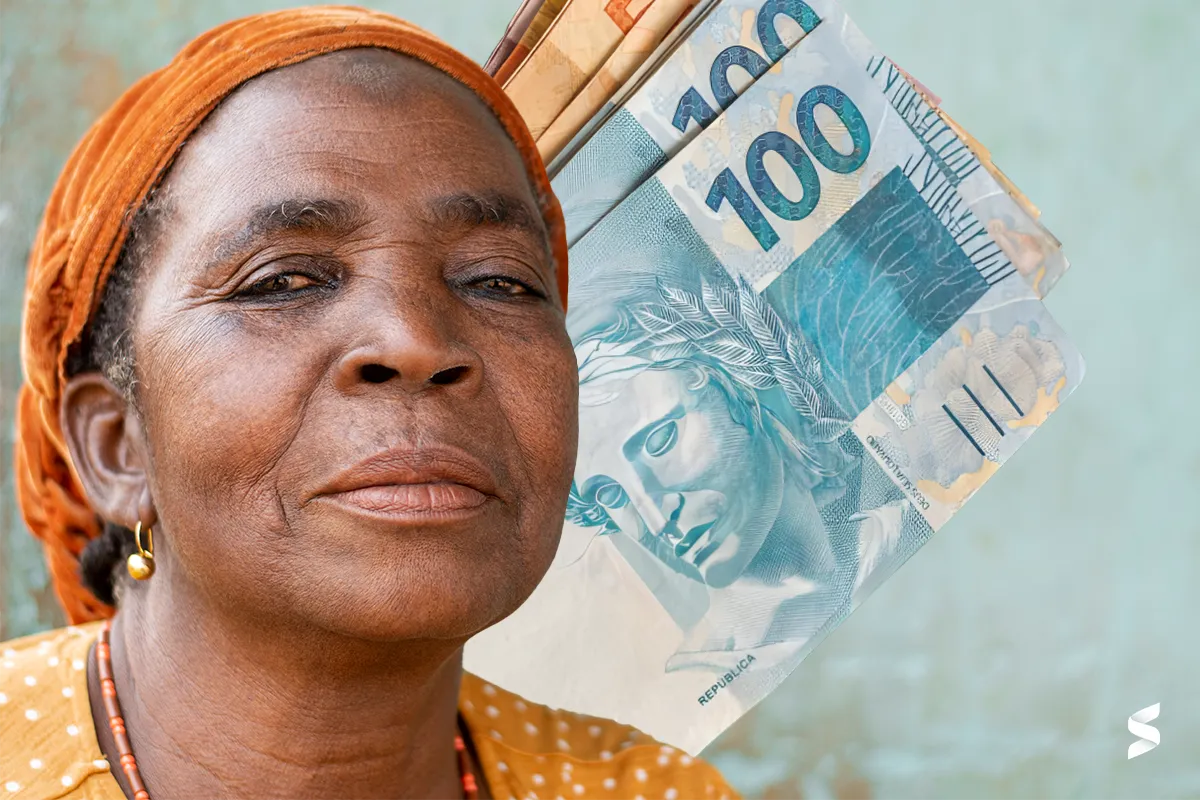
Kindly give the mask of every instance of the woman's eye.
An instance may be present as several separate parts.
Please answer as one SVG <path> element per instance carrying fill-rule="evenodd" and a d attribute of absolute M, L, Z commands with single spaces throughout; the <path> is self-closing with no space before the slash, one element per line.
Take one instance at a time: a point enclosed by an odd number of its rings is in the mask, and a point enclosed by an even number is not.
<path fill-rule="evenodd" d="M 493 276 L 480 281 L 478 285 L 490 291 L 516 296 L 532 294 L 532 290 L 525 284 L 514 279 L 497 276 Z"/>
<path fill-rule="evenodd" d="M 245 293 L 253 296 L 290 293 L 317 286 L 319 281 L 311 276 L 301 273 L 288 272 L 273 274 L 251 285 Z"/>
<path fill-rule="evenodd" d="M 647 438 L 644 446 L 647 453 L 653 457 L 660 457 L 672 449 L 678 440 L 678 424 L 674 421 L 669 421 L 651 432 Z"/>

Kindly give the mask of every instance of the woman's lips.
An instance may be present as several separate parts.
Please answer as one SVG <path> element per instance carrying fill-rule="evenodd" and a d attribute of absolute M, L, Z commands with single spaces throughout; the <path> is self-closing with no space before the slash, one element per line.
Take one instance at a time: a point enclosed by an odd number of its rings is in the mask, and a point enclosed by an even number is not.
<path fill-rule="evenodd" d="M 330 501 L 382 515 L 398 517 L 438 517 L 473 511 L 487 502 L 487 495 L 469 486 L 451 482 L 436 482 L 369 486 L 322 496 Z"/>
<path fill-rule="evenodd" d="M 325 503 L 334 503 L 358 514 L 401 523 L 408 522 L 418 524 L 462 519 L 478 513 L 485 508 L 488 500 L 497 498 L 497 485 L 493 474 L 481 461 L 462 450 L 446 446 L 434 446 L 421 449 L 396 448 L 374 454 L 338 474 L 303 503 L 319 500 Z"/>

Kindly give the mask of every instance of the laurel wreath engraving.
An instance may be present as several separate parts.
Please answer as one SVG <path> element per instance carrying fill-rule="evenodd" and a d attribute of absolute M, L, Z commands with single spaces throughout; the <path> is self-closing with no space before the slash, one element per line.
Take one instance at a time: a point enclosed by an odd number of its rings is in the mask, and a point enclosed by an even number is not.
<path fill-rule="evenodd" d="M 757 390 L 781 389 L 790 404 L 807 422 L 811 436 L 818 442 L 831 442 L 841 437 L 851 424 L 825 395 L 820 362 L 802 332 L 786 324 L 775 311 L 743 278 L 739 278 L 735 289 L 703 282 L 699 296 L 685 290 L 659 283 L 659 292 L 665 303 L 644 303 L 632 308 L 633 319 L 644 332 L 643 341 L 650 345 L 649 357 L 657 363 L 704 355 L 722 365 L 737 380 Z"/>

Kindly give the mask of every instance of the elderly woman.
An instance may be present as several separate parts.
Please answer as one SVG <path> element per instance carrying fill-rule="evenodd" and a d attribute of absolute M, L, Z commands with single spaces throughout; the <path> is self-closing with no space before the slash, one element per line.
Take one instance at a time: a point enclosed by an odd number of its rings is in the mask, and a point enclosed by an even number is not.
<path fill-rule="evenodd" d="M 513 612 L 541 580 L 557 548 L 575 459 L 578 373 L 564 322 L 566 251 L 562 220 L 530 136 L 498 85 L 469 60 L 401 20 L 359 9 L 325 7 L 248 17 L 208 32 L 126 93 L 84 137 L 53 192 L 31 257 L 23 332 L 24 385 L 18 415 L 19 496 L 26 522 L 44 542 L 56 587 L 74 627 L 6 644 L 0 674 L 0 798 L 720 797 L 731 792 L 714 770 L 621 725 L 539 707 L 462 673 L 464 641 Z"/>

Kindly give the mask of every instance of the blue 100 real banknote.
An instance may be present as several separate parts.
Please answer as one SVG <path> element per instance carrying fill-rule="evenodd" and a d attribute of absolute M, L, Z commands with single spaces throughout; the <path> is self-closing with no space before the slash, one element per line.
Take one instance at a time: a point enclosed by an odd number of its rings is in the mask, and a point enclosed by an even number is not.
<path fill-rule="evenodd" d="M 752 83 L 817 26 L 835 27 L 851 59 L 865 69 L 977 217 L 988 219 L 989 233 L 1039 295 L 1044 297 L 1069 267 L 1057 239 L 1011 197 L 999 181 L 891 62 L 882 55 L 850 20 L 836 0 L 724 0 L 716 5 L 679 47 L 576 152 L 554 176 L 553 187 L 562 204 L 572 244 L 711 123 Z"/>
<path fill-rule="evenodd" d="M 573 247 L 569 323 L 580 369 L 581 441 L 563 539 L 553 568 L 525 606 L 468 645 L 467 668 L 539 701 L 630 723 L 669 743 L 696 753 L 774 688 L 873 588 L 918 549 L 1017 449 L 1082 380 L 1082 359 L 960 193 L 960 187 L 846 46 L 844 27 L 820 24 L 651 179 L 646 181 Z M 550 636 L 555 648 L 528 646 Z"/>

